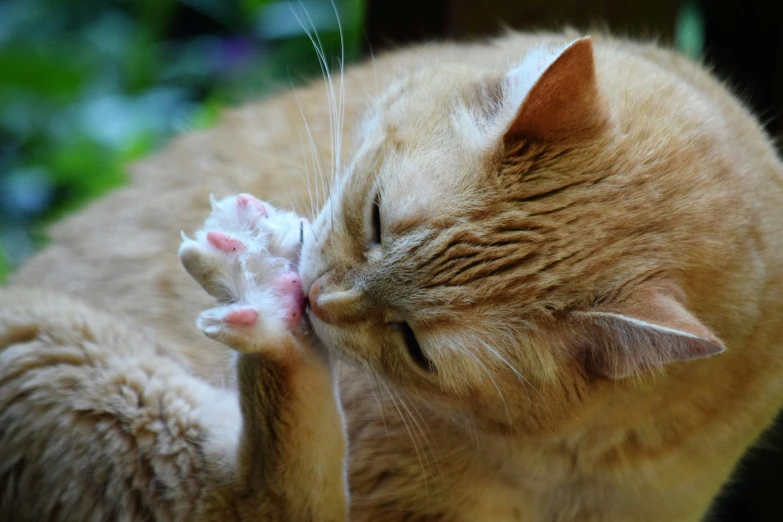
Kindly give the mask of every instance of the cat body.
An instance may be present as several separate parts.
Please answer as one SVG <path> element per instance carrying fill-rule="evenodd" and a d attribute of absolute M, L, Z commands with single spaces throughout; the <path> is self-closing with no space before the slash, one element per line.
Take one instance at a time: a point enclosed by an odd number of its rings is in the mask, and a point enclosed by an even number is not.
<path fill-rule="evenodd" d="M 344 133 L 356 142 L 338 141 L 322 83 L 229 112 L 216 128 L 181 137 L 161 153 L 132 167 L 131 183 L 52 228 L 52 244 L 26 264 L 0 294 L 0 520 L 340 520 L 348 501 L 351 520 L 536 521 L 700 521 L 741 457 L 772 421 L 783 400 L 783 168 L 768 138 L 747 111 L 701 67 L 658 47 L 597 36 L 570 44 L 577 34 L 511 34 L 485 44 L 433 44 L 395 52 L 344 72 Z M 221 195 L 248 192 L 308 217 L 325 205 L 303 236 L 300 273 L 304 293 L 310 293 L 312 334 L 285 340 L 303 360 L 270 377 L 277 387 L 252 388 L 259 378 L 248 353 L 240 354 L 238 383 L 229 350 L 202 336 L 193 321 L 215 301 L 194 284 L 175 256 L 181 230 L 196 231 L 208 215 L 210 193 Z M 311 141 L 322 158 L 342 157 L 340 176 L 328 176 L 310 154 Z M 277 388 L 290 406 L 291 419 L 264 402 Z M 349 496 L 342 490 L 343 414 Z M 324 344 L 335 361 L 321 360 L 312 345 Z M 340 409 L 332 393 L 334 370 L 339 372 Z M 286 431 L 251 411 L 270 413 Z M 257 436 L 263 426 L 283 437 Z"/>

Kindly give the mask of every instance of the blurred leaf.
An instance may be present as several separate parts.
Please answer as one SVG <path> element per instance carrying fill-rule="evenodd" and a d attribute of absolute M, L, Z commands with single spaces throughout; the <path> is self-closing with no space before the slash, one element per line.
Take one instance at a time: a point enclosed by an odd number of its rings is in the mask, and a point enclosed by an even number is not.
<path fill-rule="evenodd" d="M 703 15 L 699 6 L 695 1 L 686 1 L 680 6 L 675 27 L 675 47 L 679 51 L 692 59 L 697 60 L 701 58 L 703 51 L 705 36 Z"/>
<path fill-rule="evenodd" d="M 141 21 L 149 33 L 157 37 L 166 29 L 176 8 L 176 4 L 175 0 L 141 0 L 134 3 L 138 6 L 138 10 Z"/>
<path fill-rule="evenodd" d="M 189 123 L 189 127 L 193 130 L 198 130 L 208 128 L 216 124 L 219 120 L 223 106 L 215 99 L 209 100 L 200 106 L 193 114 Z"/>
<path fill-rule="evenodd" d="M 218 121 L 224 107 L 278 89 L 287 89 L 321 72 L 313 47 L 290 8 L 300 3 L 280 0 L 135 0 L 1 0 L 0 7 L 0 201 L 0 281 L 45 241 L 45 224 L 126 182 L 125 165 L 157 150 L 175 133 L 211 127 Z M 340 43 L 335 14 L 330 0 L 303 0 L 308 15 L 300 18 L 318 30 L 330 67 L 339 67 Z M 335 0 L 342 24 L 346 62 L 357 56 L 361 41 L 364 0 Z"/>
<path fill-rule="evenodd" d="M 41 166 L 22 168 L 13 170 L 0 179 L 0 202 L 3 206 L 5 214 L 17 218 L 29 215 L 38 215 L 50 205 L 52 198 L 51 174 L 47 169 Z"/>
<path fill-rule="evenodd" d="M 59 207 L 47 214 L 47 219 L 55 219 L 77 208 L 97 196 L 125 183 L 127 179 L 121 159 L 108 147 L 90 139 L 82 138 L 72 142 L 55 151 L 48 164 L 53 174 L 54 185 L 60 192 L 61 199 Z"/>
<path fill-rule="evenodd" d="M 2 248 L 0 248 L 0 284 L 4 284 L 7 280 L 10 273 L 10 268 L 11 270 L 10 264 L 4 253 Z"/>
<path fill-rule="evenodd" d="M 248 18 L 253 18 L 257 16 L 261 8 L 269 4 L 274 3 L 279 0 L 241 0 L 242 7 L 243 11 Z"/>
<path fill-rule="evenodd" d="M 6 45 L 0 49 L 0 71 L 2 71 L 2 81 L 0 85 L 0 91 L 11 89 L 19 89 L 45 97 L 59 99 L 74 99 L 86 83 L 87 69 L 73 58 L 73 50 L 62 46 L 51 45 L 34 47 L 21 45 L 17 43 Z"/>
<path fill-rule="evenodd" d="M 151 132 L 143 132 L 134 136 L 125 143 L 122 148 L 119 159 L 122 164 L 135 161 L 142 158 L 151 152 L 155 148 L 155 144 L 159 141 L 157 135 Z"/>
<path fill-rule="evenodd" d="M 126 88 L 129 93 L 139 93 L 152 86 L 156 77 L 156 73 L 159 66 L 157 51 L 151 36 L 142 30 L 137 34 L 129 48 L 125 63 Z"/>

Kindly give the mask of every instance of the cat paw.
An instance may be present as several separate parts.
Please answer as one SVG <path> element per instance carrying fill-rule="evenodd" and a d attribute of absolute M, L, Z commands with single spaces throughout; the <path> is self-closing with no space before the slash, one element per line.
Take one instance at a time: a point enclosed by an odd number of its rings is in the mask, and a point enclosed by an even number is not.
<path fill-rule="evenodd" d="M 180 260 L 187 271 L 220 305 L 201 313 L 196 324 L 206 335 L 241 352 L 258 352 L 301 326 L 305 299 L 297 269 L 302 238 L 307 222 L 291 212 L 280 210 L 247 194 L 241 194 L 218 201 L 211 199 L 213 212 L 192 240 L 184 235 L 179 251 Z"/>

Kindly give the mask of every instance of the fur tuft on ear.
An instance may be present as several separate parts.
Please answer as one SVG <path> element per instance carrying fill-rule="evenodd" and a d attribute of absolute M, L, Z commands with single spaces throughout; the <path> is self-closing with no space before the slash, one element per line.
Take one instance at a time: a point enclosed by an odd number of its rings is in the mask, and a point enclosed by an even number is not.
<path fill-rule="evenodd" d="M 586 360 L 591 369 L 611 379 L 620 379 L 642 371 L 661 367 L 674 362 L 698 359 L 718 354 L 725 351 L 725 346 L 713 333 L 688 311 L 672 296 L 677 294 L 664 288 L 640 289 L 631 299 L 616 307 L 608 307 L 604 309 L 574 313 L 572 317 L 580 323 L 586 336 Z"/>
<path fill-rule="evenodd" d="M 587 37 L 575 41 L 560 49 L 538 48 L 531 51 L 519 66 L 508 73 L 504 81 L 505 105 L 514 107 L 515 115 L 505 131 L 503 142 L 507 144 L 519 139 L 527 139 L 547 141 L 562 139 L 587 139 L 598 133 L 608 120 L 608 111 L 598 89 L 595 72 L 592 41 Z"/>

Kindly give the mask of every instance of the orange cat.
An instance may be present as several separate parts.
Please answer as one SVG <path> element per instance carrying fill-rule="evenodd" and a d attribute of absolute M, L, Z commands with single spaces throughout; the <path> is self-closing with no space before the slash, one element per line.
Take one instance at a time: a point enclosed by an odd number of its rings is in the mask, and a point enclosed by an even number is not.
<path fill-rule="evenodd" d="M 658 47 L 595 36 L 510 34 L 488 44 L 420 46 L 348 70 L 327 103 L 322 83 L 232 112 L 216 129 L 186 136 L 134 169 L 132 184 L 55 227 L 53 244 L 24 267 L 0 297 L 0 520 L 122 520 L 587 521 L 699 521 L 747 448 L 761 435 L 783 402 L 783 166 L 759 125 L 734 98 L 699 66 Z M 181 228 L 191 235 L 208 216 L 208 193 L 224 195 L 202 229 L 180 247 L 181 261 L 205 291 L 191 281 L 174 256 Z M 357 136 L 354 145 L 341 143 L 342 98 L 346 132 Z M 275 205 L 306 215 L 321 207 L 311 224 Z M 240 352 L 236 359 L 197 330 Z"/>

